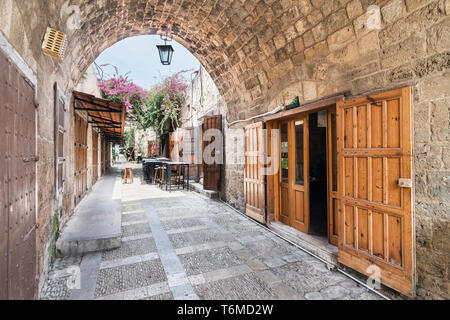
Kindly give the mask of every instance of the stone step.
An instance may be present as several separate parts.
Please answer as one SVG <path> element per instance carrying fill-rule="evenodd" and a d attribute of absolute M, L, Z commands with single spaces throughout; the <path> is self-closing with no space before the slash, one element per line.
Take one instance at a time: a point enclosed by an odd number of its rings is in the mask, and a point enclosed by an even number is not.
<path fill-rule="evenodd" d="M 306 250 L 326 261 L 328 266 L 331 268 L 338 265 L 338 251 L 337 247 L 332 245 L 328 243 L 328 239 L 323 237 L 313 236 L 299 231 L 280 222 L 271 222 L 268 227 L 273 231 L 288 240 L 291 241 Z"/>
<path fill-rule="evenodd" d="M 60 238 L 57 241 L 56 246 L 58 253 L 64 256 L 75 256 L 82 255 L 86 253 L 108 250 L 120 247 L 121 243 L 121 200 L 118 194 L 120 194 L 121 180 L 116 171 L 112 171 L 100 179 L 86 197 L 77 207 L 74 214 L 69 220 L 62 231 Z"/>
<path fill-rule="evenodd" d="M 203 185 L 199 183 L 194 182 L 190 182 L 189 185 L 191 191 L 194 191 L 201 194 L 206 196 L 212 199 L 218 199 L 219 197 L 219 193 L 215 191 L 205 190 L 203 189 Z"/>

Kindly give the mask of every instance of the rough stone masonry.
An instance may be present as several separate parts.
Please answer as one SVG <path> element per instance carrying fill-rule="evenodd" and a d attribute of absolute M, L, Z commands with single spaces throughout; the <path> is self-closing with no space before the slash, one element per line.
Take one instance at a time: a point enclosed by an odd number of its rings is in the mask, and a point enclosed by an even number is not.
<path fill-rule="evenodd" d="M 226 104 L 227 120 L 243 119 L 272 109 L 292 96 L 299 96 L 302 102 L 313 100 L 338 91 L 351 90 L 352 95 L 360 95 L 407 85 L 412 86 L 414 99 L 414 171 L 417 283 L 417 295 L 422 298 L 449 298 L 449 194 L 450 150 L 449 146 L 450 64 L 450 0 L 224 0 L 218 1 L 182 0 L 129 0 L 69 1 L 81 8 L 80 29 L 68 30 L 66 23 L 68 15 L 60 13 L 64 0 L 42 1 L 1 0 L 0 30 L 38 77 L 39 118 L 38 131 L 39 162 L 38 167 L 38 221 L 40 225 L 38 241 L 40 273 L 44 265 L 44 247 L 48 240 L 51 215 L 58 205 L 53 196 L 52 178 L 54 174 L 53 159 L 53 86 L 56 81 L 69 97 L 86 69 L 103 50 L 123 38 L 143 34 L 157 34 L 169 29 L 174 38 L 195 54 L 214 80 Z M 69 40 L 65 59 L 60 62 L 45 56 L 40 47 L 47 25 L 68 33 Z M 240 209 L 243 205 L 242 166 L 229 164 L 226 168 L 224 198 Z M 73 192 L 70 186 L 73 179 L 73 159 L 69 157 L 66 172 L 67 189 L 64 209 L 69 216 L 73 210 Z M 366 9 L 375 4 L 380 10 L 379 29 L 368 24 L 369 16 Z M 69 127 L 68 136 L 73 135 L 73 128 Z"/>

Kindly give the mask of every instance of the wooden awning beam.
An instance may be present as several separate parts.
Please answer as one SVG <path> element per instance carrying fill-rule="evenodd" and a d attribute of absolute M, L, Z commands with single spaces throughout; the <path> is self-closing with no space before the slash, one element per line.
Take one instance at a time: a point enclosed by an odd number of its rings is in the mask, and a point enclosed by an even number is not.
<path fill-rule="evenodd" d="M 90 94 L 76 91 L 73 91 L 74 101 L 73 99 L 74 109 L 82 112 L 85 111 L 88 117 L 88 123 L 92 124 L 92 128 L 98 130 L 103 134 L 108 136 L 115 135 L 118 139 L 123 138 L 125 118 L 125 107 L 123 104 L 112 102 L 108 100 L 96 97 Z"/>
<path fill-rule="evenodd" d="M 86 111 L 99 112 L 116 113 L 122 113 L 122 111 L 114 110 L 102 110 L 90 108 L 84 108 L 86 107 L 81 108 L 79 107 L 75 107 L 75 110 Z"/>
<path fill-rule="evenodd" d="M 96 103 L 92 101 L 87 100 L 74 96 L 75 100 L 87 103 L 88 104 L 94 105 L 94 106 L 106 109 L 107 110 L 103 110 L 93 109 L 93 111 L 102 112 L 123 113 L 122 112 L 122 110 L 118 110 L 113 108 Z M 77 107 L 83 110 L 87 110 L 87 108 L 83 108 Z"/>
<path fill-rule="evenodd" d="M 98 119 L 104 121 L 101 123 L 106 122 L 113 124 L 122 125 L 120 124 L 122 123 L 118 122 L 108 119 L 92 115 L 88 113 L 88 114 L 91 118 Z"/>
<path fill-rule="evenodd" d="M 120 127 L 114 126 L 93 126 L 93 128 L 108 129 L 120 129 Z"/>
<path fill-rule="evenodd" d="M 303 104 L 296 108 L 282 111 L 278 113 L 264 117 L 263 120 L 264 122 L 286 118 L 305 112 L 309 112 L 330 106 L 337 103 L 338 101 L 342 101 L 351 93 L 347 91 L 345 92 L 341 92 L 334 95 L 328 96 L 316 101 L 314 101 Z"/>

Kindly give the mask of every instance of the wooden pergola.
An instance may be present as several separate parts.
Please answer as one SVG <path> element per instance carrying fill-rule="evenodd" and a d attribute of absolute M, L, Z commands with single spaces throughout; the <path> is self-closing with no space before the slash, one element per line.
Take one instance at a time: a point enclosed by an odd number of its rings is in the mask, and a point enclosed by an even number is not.
<path fill-rule="evenodd" d="M 92 95 L 76 91 L 73 91 L 74 101 L 74 110 L 86 111 L 88 116 L 88 123 L 92 124 L 93 128 L 98 128 L 107 141 L 112 142 L 121 143 L 123 139 L 125 118 L 125 107 L 121 104 L 112 102 L 104 99 L 98 98 Z"/>

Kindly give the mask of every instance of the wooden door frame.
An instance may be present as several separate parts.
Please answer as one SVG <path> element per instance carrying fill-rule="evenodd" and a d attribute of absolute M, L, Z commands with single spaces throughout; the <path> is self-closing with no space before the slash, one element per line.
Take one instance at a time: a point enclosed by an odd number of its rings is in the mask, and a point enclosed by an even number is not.
<path fill-rule="evenodd" d="M 289 143 L 289 140 L 291 128 L 291 119 L 283 119 L 278 121 L 278 125 L 280 133 L 278 141 L 280 147 L 278 154 L 278 162 L 280 166 L 278 174 L 274 175 L 278 181 L 278 189 L 279 187 L 278 194 L 280 198 L 278 202 L 279 206 L 278 210 L 277 221 L 281 221 L 282 223 L 287 224 L 282 221 L 281 214 L 281 209 L 282 203 L 281 199 L 282 193 L 282 189 L 283 185 L 287 185 L 288 194 L 289 200 L 291 197 L 291 185 L 290 187 L 291 179 L 291 170 L 289 170 L 290 165 L 291 151 L 291 147 Z M 283 124 L 287 124 L 287 129 L 288 151 L 288 182 L 286 183 L 282 182 L 282 170 L 281 165 L 282 167 L 281 154 L 281 128 Z M 291 221 L 291 216 L 289 212 L 288 217 L 289 222 L 288 225 L 290 225 Z"/>
<path fill-rule="evenodd" d="M 327 216 L 328 222 L 330 218 L 329 216 L 330 210 L 330 189 L 332 188 L 330 176 L 332 168 L 330 167 L 331 163 L 331 154 L 330 150 L 331 146 L 330 139 L 331 130 L 329 130 L 330 119 L 329 114 L 336 110 L 336 102 L 343 100 L 343 96 L 340 96 L 335 99 L 328 99 L 325 104 L 321 101 L 318 102 L 316 107 L 310 105 L 308 109 L 298 113 L 290 114 L 287 117 L 271 119 L 271 118 L 265 119 L 271 128 L 280 130 L 281 124 L 287 122 L 294 121 L 302 117 L 306 117 L 308 122 L 309 114 L 321 111 L 327 111 L 327 146 L 326 144 L 327 152 L 327 199 L 328 205 Z M 278 159 L 280 166 L 278 174 L 273 174 L 273 182 L 274 190 L 273 194 L 274 198 L 274 221 L 280 221 L 281 201 L 281 147 L 278 155 Z M 308 175 L 309 173 L 309 143 L 306 151 L 308 155 Z M 310 195 L 308 192 L 308 212 L 310 208 Z M 309 126 L 307 126 L 307 130 L 308 140 L 309 142 Z M 328 239 L 330 236 L 329 223 L 328 225 Z M 279 146 L 281 141 L 281 134 L 279 137 Z M 309 176 L 304 178 L 307 179 L 309 184 Z M 330 244 L 332 244 L 329 239 Z"/>
<path fill-rule="evenodd" d="M 333 151 L 332 146 L 332 114 L 336 114 L 336 105 L 327 108 L 327 150 L 326 154 L 327 160 L 327 217 L 328 239 L 329 243 L 333 245 L 338 246 L 339 234 L 333 235 L 333 229 L 339 230 L 339 223 L 339 219 L 334 219 L 333 214 L 333 205 L 336 200 L 338 205 L 338 190 L 333 191 L 333 159 L 332 155 Z M 338 175 L 336 171 L 336 187 L 338 187 Z M 336 130 L 336 154 L 337 152 L 337 132 Z M 335 216 L 339 211 L 339 206 L 337 205 Z M 337 170 L 338 172 L 337 159 L 337 154 L 336 156 L 336 162 Z M 335 124 L 337 127 L 337 118 Z M 336 222 L 338 225 L 336 228 L 335 225 Z"/>

